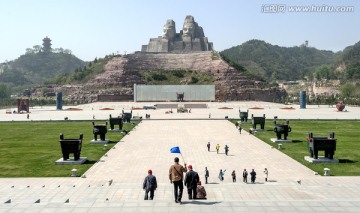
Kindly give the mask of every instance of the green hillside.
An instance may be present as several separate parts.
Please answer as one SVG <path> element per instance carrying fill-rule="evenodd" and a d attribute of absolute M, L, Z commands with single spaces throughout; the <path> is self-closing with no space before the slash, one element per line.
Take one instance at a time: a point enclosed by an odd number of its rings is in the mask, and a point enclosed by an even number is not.
<path fill-rule="evenodd" d="M 6 63 L 0 64 L 0 83 L 4 83 L 10 85 L 13 89 L 41 84 L 46 80 L 53 77 L 71 73 L 80 68 L 84 67 L 86 63 L 70 53 L 72 51 L 61 48 L 52 49 L 51 46 L 50 39 L 46 37 L 42 48 L 40 45 L 35 45 L 33 49 L 31 48 L 26 49 L 26 53 L 15 60 Z"/>
<path fill-rule="evenodd" d="M 86 63 L 72 55 L 63 53 L 45 53 L 41 52 L 34 54 L 26 54 L 21 56 L 17 59 L 13 61 L 8 63 L 0 77 L 1 82 L 11 83 L 16 85 L 19 84 L 38 84 L 43 82 L 43 80 L 59 75 L 70 73 L 76 69 L 84 66 Z"/>
<path fill-rule="evenodd" d="M 344 49 L 341 59 L 340 64 L 342 63 L 345 64 L 345 78 L 349 80 L 356 79 L 360 79 L 360 41 L 355 44 Z"/>
<path fill-rule="evenodd" d="M 315 72 L 317 67 L 321 65 L 334 63 L 336 59 L 336 54 L 331 51 L 319 50 L 312 47 L 308 47 L 304 45 L 292 47 L 282 47 L 270 44 L 260 40 L 251 40 L 240 45 L 222 51 L 221 53 L 231 60 L 245 67 L 251 73 L 259 75 L 267 80 L 295 80 L 302 79 L 305 77 L 311 77 L 313 72 Z"/>
<path fill-rule="evenodd" d="M 87 63 L 84 67 L 77 68 L 73 71 L 75 72 L 65 73 L 55 76 L 45 81 L 46 84 L 74 84 L 85 83 L 96 76 L 96 75 L 101 73 L 104 72 L 104 67 L 107 62 L 112 59 L 116 55 L 107 55 L 103 58 L 96 58 L 92 61 Z"/>

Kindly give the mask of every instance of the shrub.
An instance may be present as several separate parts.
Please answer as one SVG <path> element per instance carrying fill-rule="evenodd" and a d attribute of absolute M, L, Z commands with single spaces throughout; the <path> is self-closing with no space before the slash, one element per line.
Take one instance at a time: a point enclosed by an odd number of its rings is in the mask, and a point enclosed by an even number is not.
<path fill-rule="evenodd" d="M 191 82 L 189 83 L 195 84 L 200 80 L 196 77 L 192 76 L 191 78 Z"/>
<path fill-rule="evenodd" d="M 152 78 L 155 80 L 160 81 L 167 80 L 167 77 L 163 74 L 158 74 L 154 73 L 153 75 L 152 73 Z"/>

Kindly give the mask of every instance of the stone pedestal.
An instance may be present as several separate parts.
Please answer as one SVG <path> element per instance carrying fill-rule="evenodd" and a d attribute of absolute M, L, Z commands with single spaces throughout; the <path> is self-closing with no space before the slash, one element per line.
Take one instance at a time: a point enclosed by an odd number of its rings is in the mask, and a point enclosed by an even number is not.
<path fill-rule="evenodd" d="M 261 131 L 265 131 L 265 129 L 261 129 L 257 128 L 258 129 L 251 128 L 249 129 L 253 132 Z"/>
<path fill-rule="evenodd" d="M 108 129 L 108 132 L 123 132 L 123 130 L 117 129 L 112 129 L 114 130 Z"/>
<path fill-rule="evenodd" d="M 286 139 L 288 140 L 273 138 L 270 139 L 270 140 L 275 143 L 277 142 L 284 143 L 288 142 L 292 142 L 292 140 Z"/>
<path fill-rule="evenodd" d="M 80 159 L 76 161 L 75 161 L 73 157 L 71 157 L 67 160 L 63 160 L 63 158 L 58 159 L 55 163 L 57 165 L 76 165 L 83 164 L 87 161 L 87 157 L 80 157 Z"/>
<path fill-rule="evenodd" d="M 309 162 L 312 163 L 339 163 L 339 160 L 335 158 L 334 159 L 330 159 L 326 158 L 323 156 L 319 156 L 318 159 L 311 158 L 310 156 L 305 156 L 304 159 Z"/>
<path fill-rule="evenodd" d="M 106 144 L 110 142 L 110 140 L 109 139 L 101 140 L 100 139 L 96 140 L 93 139 L 93 141 L 92 139 L 90 143 L 93 144 Z"/>

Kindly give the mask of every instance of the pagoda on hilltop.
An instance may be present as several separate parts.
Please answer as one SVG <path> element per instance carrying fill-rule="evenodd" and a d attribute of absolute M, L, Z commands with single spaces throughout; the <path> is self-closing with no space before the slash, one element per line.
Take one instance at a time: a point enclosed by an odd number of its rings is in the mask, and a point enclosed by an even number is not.
<path fill-rule="evenodd" d="M 163 35 L 156 38 L 151 38 L 148 45 L 143 45 L 140 52 L 182 52 L 205 51 L 213 51 L 213 42 L 208 42 L 208 38 L 204 34 L 203 28 L 198 25 L 195 21 L 193 16 L 188 15 L 185 19 L 182 30 L 180 30 L 180 33 L 176 33 L 175 22 L 171 19 L 167 20 L 167 21 L 163 28 Z"/>
<path fill-rule="evenodd" d="M 50 53 L 52 49 L 51 47 L 52 43 L 51 45 L 51 39 L 47 37 L 46 36 L 43 40 L 43 44 L 42 51 L 48 53 L 49 51 Z"/>

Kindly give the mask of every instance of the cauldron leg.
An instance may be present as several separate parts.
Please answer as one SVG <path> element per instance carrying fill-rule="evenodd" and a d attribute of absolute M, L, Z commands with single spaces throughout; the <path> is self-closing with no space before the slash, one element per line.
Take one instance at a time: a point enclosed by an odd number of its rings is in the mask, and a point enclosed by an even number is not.
<path fill-rule="evenodd" d="M 318 150 L 316 149 L 314 149 L 314 159 L 318 159 Z"/>
<path fill-rule="evenodd" d="M 74 155 L 74 160 L 79 160 L 80 157 L 80 153 L 79 152 L 75 152 Z"/>
<path fill-rule="evenodd" d="M 63 155 L 63 159 L 66 160 L 70 159 L 69 158 L 69 153 L 64 153 Z"/>

